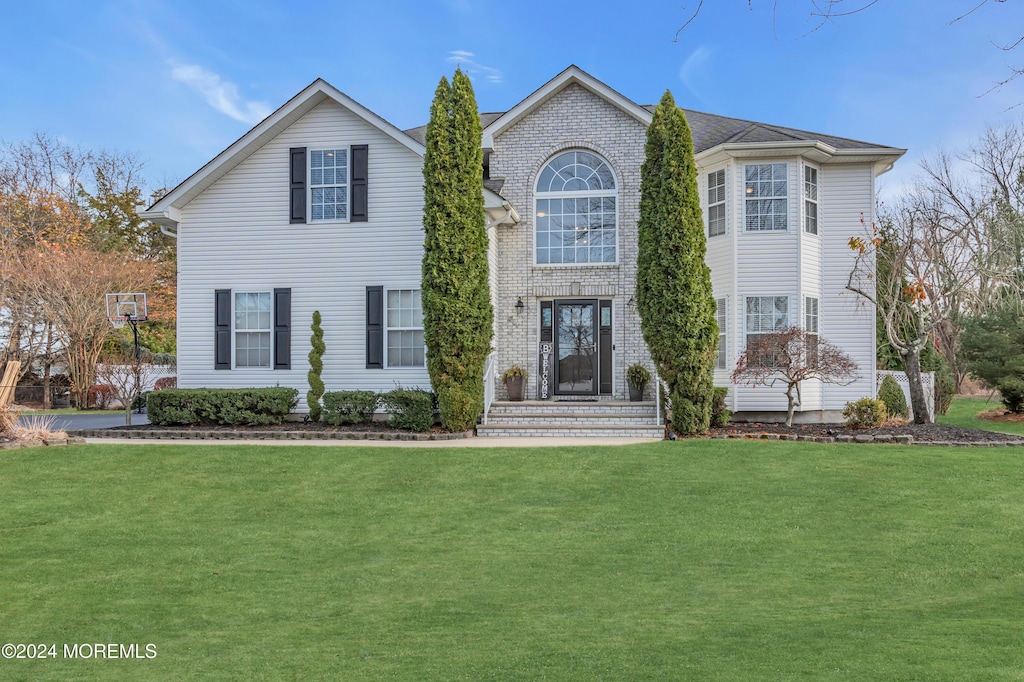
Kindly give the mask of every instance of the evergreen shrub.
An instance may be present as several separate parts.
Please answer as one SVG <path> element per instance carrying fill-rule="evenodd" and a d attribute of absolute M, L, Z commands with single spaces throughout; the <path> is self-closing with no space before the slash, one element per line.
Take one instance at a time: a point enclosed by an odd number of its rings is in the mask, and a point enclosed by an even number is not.
<path fill-rule="evenodd" d="M 722 427 L 729 423 L 731 412 L 726 406 L 726 399 L 728 391 L 728 387 L 715 387 L 712 405 L 710 427 L 715 428 Z"/>
<path fill-rule="evenodd" d="M 867 428 L 880 425 L 886 418 L 887 412 L 885 403 L 877 399 L 866 397 L 853 402 L 848 402 L 842 412 L 846 425 L 855 428 Z"/>
<path fill-rule="evenodd" d="M 396 428 L 414 431 L 427 431 L 433 426 L 436 400 L 431 392 L 419 389 L 408 389 L 400 387 L 380 395 L 380 402 L 391 415 L 390 424 Z"/>
<path fill-rule="evenodd" d="M 279 424 L 296 406 L 299 392 L 295 389 L 280 387 L 265 388 L 223 389 L 167 389 L 149 393 L 147 401 L 147 410 L 150 422 L 158 426 L 181 425 L 262 425 Z"/>
<path fill-rule="evenodd" d="M 888 417 L 893 418 L 899 417 L 905 419 L 909 418 L 909 412 L 906 398 L 902 389 L 894 378 L 890 375 L 886 375 L 883 380 L 878 393 L 878 398 L 885 404 Z"/>
<path fill-rule="evenodd" d="M 327 392 L 323 394 L 323 421 L 330 425 L 337 425 L 367 423 L 372 421 L 380 400 L 379 396 L 372 391 L 358 390 L 344 391 Z"/>
<path fill-rule="evenodd" d="M 314 311 L 312 315 L 311 333 L 311 349 L 308 355 L 310 369 L 307 376 L 310 389 L 307 393 L 307 403 L 309 410 L 309 417 L 311 421 L 316 422 L 320 421 L 322 410 L 319 398 L 324 394 L 325 387 L 321 377 L 323 366 L 322 358 L 326 349 L 323 339 L 323 331 L 321 325 L 321 316 L 319 311 Z"/>

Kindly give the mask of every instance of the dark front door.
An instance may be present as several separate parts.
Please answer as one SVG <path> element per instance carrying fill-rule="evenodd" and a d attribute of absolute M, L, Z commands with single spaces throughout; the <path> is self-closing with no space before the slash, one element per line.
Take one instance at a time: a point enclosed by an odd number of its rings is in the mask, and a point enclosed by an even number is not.
<path fill-rule="evenodd" d="M 554 308 L 555 327 L 554 334 L 555 348 L 554 379 L 555 393 L 563 395 L 596 395 L 598 391 L 597 307 L 599 302 L 595 300 L 571 300 L 567 301 L 555 301 Z"/>

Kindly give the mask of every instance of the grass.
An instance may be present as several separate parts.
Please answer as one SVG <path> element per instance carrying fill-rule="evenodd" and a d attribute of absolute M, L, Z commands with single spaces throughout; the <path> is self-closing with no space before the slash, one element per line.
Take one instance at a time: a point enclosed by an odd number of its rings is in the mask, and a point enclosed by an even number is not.
<path fill-rule="evenodd" d="M 0 660 L 0 678 L 11 680 L 123 679 L 678 680 L 1020 680 L 1024 669 L 1024 470 L 1020 448 L 953 448 L 699 440 L 598 448 L 509 449 L 96 445 L 0 452 L 0 642 L 155 644 L 153 660 Z"/>
<path fill-rule="evenodd" d="M 979 413 L 994 409 L 1002 409 L 1003 405 L 997 398 L 987 399 L 983 397 L 971 397 L 957 396 L 946 415 L 939 415 L 937 419 L 938 423 L 953 426 L 978 429 L 1009 434 L 1024 435 L 1024 422 L 997 422 L 976 418 Z"/>

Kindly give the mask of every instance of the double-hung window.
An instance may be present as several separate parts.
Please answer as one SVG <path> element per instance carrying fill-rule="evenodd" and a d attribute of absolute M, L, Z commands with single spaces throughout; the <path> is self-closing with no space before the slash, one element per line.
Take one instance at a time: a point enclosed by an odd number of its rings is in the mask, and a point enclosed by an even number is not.
<path fill-rule="evenodd" d="M 728 320 L 727 311 L 727 298 L 718 298 L 716 301 L 716 319 L 718 327 L 718 342 L 717 355 L 715 369 L 727 369 L 727 324 Z"/>
<path fill-rule="evenodd" d="M 425 367 L 425 352 L 423 330 L 423 316 L 421 304 L 421 292 L 417 289 L 396 289 L 387 291 L 386 328 L 387 367 Z"/>
<path fill-rule="evenodd" d="M 708 216 L 707 220 L 709 237 L 724 235 L 726 231 L 726 193 L 725 170 L 721 169 L 707 175 L 707 198 Z"/>
<path fill-rule="evenodd" d="M 790 325 L 789 308 L 789 296 L 753 296 L 746 299 L 745 329 L 747 341 L 760 335 L 781 331 Z"/>
<path fill-rule="evenodd" d="M 348 221 L 349 193 L 348 149 L 310 150 L 311 221 Z"/>
<path fill-rule="evenodd" d="M 818 234 L 818 170 L 809 166 L 804 166 L 804 231 L 811 234 Z"/>
<path fill-rule="evenodd" d="M 788 167 L 786 163 L 771 163 L 745 165 L 745 230 L 749 232 L 784 231 L 788 230 Z"/>
<path fill-rule="evenodd" d="M 234 351 L 235 359 L 234 366 L 238 368 L 250 367 L 271 368 L 271 341 L 273 329 L 271 292 L 248 293 L 236 292 L 234 296 Z"/>
<path fill-rule="evenodd" d="M 807 351 L 808 358 L 812 363 L 816 361 L 819 335 L 819 299 L 814 297 L 805 297 L 804 324 L 804 329 L 806 333 L 808 346 Z"/>

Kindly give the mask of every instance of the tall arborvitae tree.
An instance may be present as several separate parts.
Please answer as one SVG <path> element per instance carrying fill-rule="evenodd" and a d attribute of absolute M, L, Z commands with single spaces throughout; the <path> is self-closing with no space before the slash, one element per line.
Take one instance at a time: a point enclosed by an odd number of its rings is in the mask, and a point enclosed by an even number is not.
<path fill-rule="evenodd" d="M 636 297 L 643 335 L 661 379 L 667 384 L 672 408 L 672 427 L 681 434 L 705 433 L 709 427 L 714 394 L 713 365 L 716 356 L 718 333 L 709 269 L 705 262 L 706 244 L 698 191 L 691 133 L 684 114 L 676 105 L 670 91 L 666 92 L 655 111 L 647 134 L 646 157 L 641 170 L 641 192 Z"/>
<path fill-rule="evenodd" d="M 422 300 L 427 366 L 440 408 L 442 426 L 451 430 L 471 429 L 483 407 L 483 369 L 491 347 L 493 316 L 488 284 L 487 239 L 483 198 L 483 158 L 481 144 L 482 131 L 472 86 L 468 76 L 457 69 L 451 83 L 443 77 L 436 91 L 426 132 L 426 152 L 424 162 L 424 223 L 425 237 L 422 276 Z"/>

